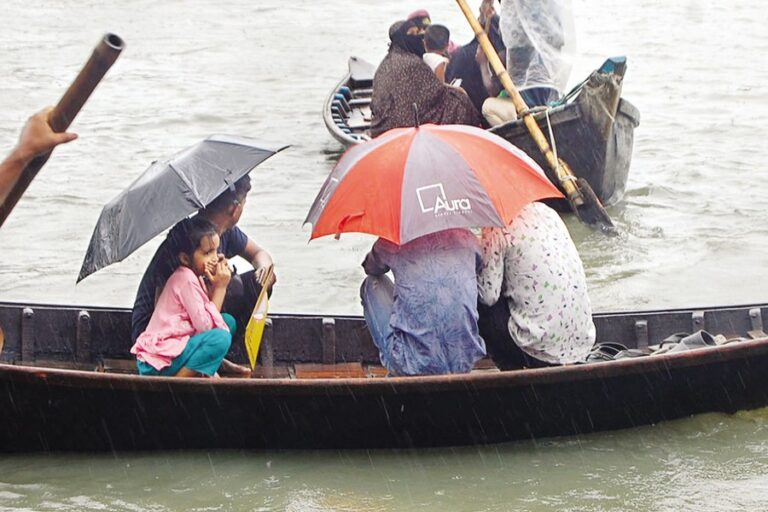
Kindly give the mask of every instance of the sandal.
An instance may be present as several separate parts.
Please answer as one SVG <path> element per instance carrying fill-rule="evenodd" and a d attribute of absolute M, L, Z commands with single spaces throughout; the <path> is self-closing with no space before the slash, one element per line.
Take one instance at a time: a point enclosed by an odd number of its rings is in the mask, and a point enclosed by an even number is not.
<path fill-rule="evenodd" d="M 614 356 L 614 360 L 633 358 L 651 355 L 651 350 L 647 348 L 642 349 L 634 348 L 630 349 L 623 350 L 619 352 Z"/>
<path fill-rule="evenodd" d="M 629 351 L 628 347 L 622 344 L 614 342 L 602 342 L 594 345 L 584 362 L 589 363 L 608 361 L 614 360 L 618 353 Z"/>
<path fill-rule="evenodd" d="M 679 343 L 671 348 L 667 353 L 675 353 L 706 347 L 716 346 L 715 338 L 709 333 L 703 330 L 700 330 L 680 340 Z"/>
<path fill-rule="evenodd" d="M 668 352 L 674 347 L 683 339 L 691 335 L 687 332 L 679 332 L 670 335 L 665 338 L 658 344 L 650 347 L 651 351 L 651 355 L 660 355 L 664 354 Z"/>

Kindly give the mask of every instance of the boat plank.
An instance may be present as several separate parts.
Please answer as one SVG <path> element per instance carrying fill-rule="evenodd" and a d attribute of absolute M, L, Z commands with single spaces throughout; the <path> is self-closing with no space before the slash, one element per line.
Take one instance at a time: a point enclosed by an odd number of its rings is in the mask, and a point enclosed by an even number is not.
<path fill-rule="evenodd" d="M 360 362 L 350 362 L 346 363 L 326 364 L 298 364 L 294 366 L 295 374 L 297 379 L 345 378 L 366 378 L 367 375 Z"/>

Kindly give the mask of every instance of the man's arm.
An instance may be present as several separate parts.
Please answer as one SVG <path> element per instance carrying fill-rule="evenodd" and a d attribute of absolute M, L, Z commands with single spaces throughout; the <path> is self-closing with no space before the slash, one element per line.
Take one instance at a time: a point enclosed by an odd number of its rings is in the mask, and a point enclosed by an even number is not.
<path fill-rule="evenodd" d="M 367 275 L 385 275 L 391 268 L 381 260 L 380 253 L 382 244 L 380 239 L 374 245 L 370 252 L 366 256 L 362 264 L 364 270 Z"/>
<path fill-rule="evenodd" d="M 52 150 L 57 145 L 74 140 L 78 136 L 73 133 L 54 133 L 48 122 L 52 107 L 47 107 L 30 117 L 23 128 L 17 145 L 0 165 L 0 204 L 4 203 L 20 176 L 25 167 L 37 156 Z"/>
<path fill-rule="evenodd" d="M 489 97 L 496 97 L 500 93 L 502 88 L 500 82 L 495 80 L 495 76 L 490 67 L 488 59 L 483 50 L 481 45 L 478 44 L 475 58 L 479 68 L 483 84 Z"/>
<path fill-rule="evenodd" d="M 243 250 L 239 255 L 251 263 L 255 270 L 254 277 L 260 283 L 270 266 L 274 265 L 271 255 L 263 248 L 249 238 Z M 266 284 L 269 289 L 276 281 L 274 270 L 270 282 Z"/>
<path fill-rule="evenodd" d="M 478 296 L 481 303 L 488 306 L 494 305 L 500 299 L 504 273 L 504 256 L 506 248 L 506 240 L 502 230 L 498 228 L 484 228 L 482 231 L 481 246 L 481 263 L 477 278 L 478 282 Z"/>

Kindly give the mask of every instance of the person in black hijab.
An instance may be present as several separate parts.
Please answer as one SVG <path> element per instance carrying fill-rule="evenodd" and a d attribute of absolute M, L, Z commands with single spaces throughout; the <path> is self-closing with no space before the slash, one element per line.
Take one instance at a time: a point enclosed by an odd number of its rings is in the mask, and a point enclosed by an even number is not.
<path fill-rule="evenodd" d="M 413 54 L 421 58 L 425 52 L 424 41 L 423 43 L 424 30 L 419 28 L 415 21 L 399 21 L 391 26 L 389 34 L 391 42 L 391 46 L 395 46 Z"/>
<path fill-rule="evenodd" d="M 391 41 L 387 55 L 381 62 L 373 78 L 373 96 L 371 100 L 371 135 L 375 137 L 391 129 L 416 125 L 415 103 L 420 123 L 449 124 L 468 124 L 480 127 L 481 121 L 480 114 L 462 89 L 444 84 L 423 61 L 424 48 L 419 27 L 412 21 L 401 21 L 394 24 L 389 30 L 389 37 Z"/>
<path fill-rule="evenodd" d="M 422 32 L 414 21 L 400 21 L 391 26 L 389 32 L 391 43 L 388 53 L 379 66 L 374 76 L 371 108 L 372 114 L 371 135 L 375 137 L 393 128 L 414 126 L 416 122 L 415 103 L 420 123 L 449 124 L 466 124 L 479 126 L 481 122 L 479 111 L 475 108 L 464 91 L 441 82 L 422 59 L 424 51 Z"/>

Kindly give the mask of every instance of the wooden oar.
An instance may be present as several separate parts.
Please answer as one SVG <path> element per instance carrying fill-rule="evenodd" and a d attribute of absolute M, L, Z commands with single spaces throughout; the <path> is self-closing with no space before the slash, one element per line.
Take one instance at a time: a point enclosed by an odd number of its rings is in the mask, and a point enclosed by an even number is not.
<path fill-rule="evenodd" d="M 585 179 L 576 177 L 566 162 L 555 156 L 548 142 L 519 92 L 518 92 L 483 28 L 474 16 L 465 0 L 456 0 L 475 34 L 478 41 L 495 73 L 510 96 L 517 112 L 521 116 L 526 127 L 550 166 L 555 172 L 559 182 L 564 191 L 573 210 L 581 220 L 590 226 L 612 234 L 616 233 L 616 228 L 591 187 Z"/>
<path fill-rule="evenodd" d="M 124 46 L 123 40 L 118 35 L 107 33 L 94 50 L 90 58 L 50 114 L 49 123 L 54 132 L 61 133 L 67 129 L 104 75 L 118 57 Z M 50 156 L 50 151 L 33 159 L 24 169 L 3 203 L 0 207 L 0 227 L 3 224 L 31 182 L 46 162 Z"/>
<path fill-rule="evenodd" d="M 273 266 L 270 266 L 260 282 L 261 289 L 246 327 L 244 341 L 251 369 L 255 369 L 258 354 L 266 322 L 268 311 L 268 301 L 267 286 L 271 280 L 273 275 Z"/>

